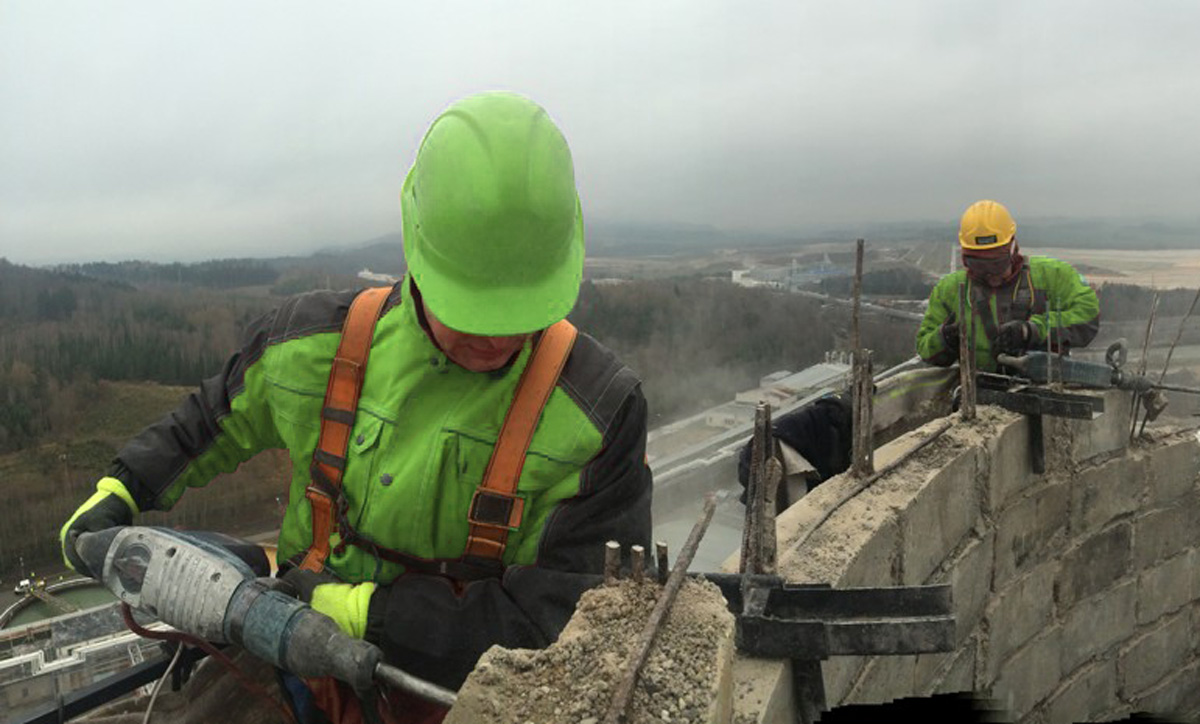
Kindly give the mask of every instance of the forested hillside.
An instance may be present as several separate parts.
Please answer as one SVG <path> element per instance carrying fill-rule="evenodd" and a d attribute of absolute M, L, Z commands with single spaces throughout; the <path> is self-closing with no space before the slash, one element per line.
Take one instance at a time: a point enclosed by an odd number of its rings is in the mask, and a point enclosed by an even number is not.
<path fill-rule="evenodd" d="M 189 386 L 217 371 L 230 350 L 235 346 L 241 327 L 276 303 L 268 298 L 239 295 L 191 286 L 155 289 L 96 279 L 78 274 L 40 270 L 0 262 L 0 452 L 16 450 L 49 434 L 61 435 L 73 433 L 74 411 L 82 397 L 86 397 L 97 380 L 134 380 Z"/>
<path fill-rule="evenodd" d="M 1144 322 L 1149 316 L 1152 308 L 1155 290 L 1135 285 L 1108 283 L 1099 288 L 1098 295 L 1100 303 L 1101 321 L 1129 321 L 1140 320 Z M 1196 294 L 1196 289 L 1182 289 L 1158 290 L 1159 302 L 1157 314 L 1164 317 L 1182 316 L 1186 314 Z"/>
<path fill-rule="evenodd" d="M 822 360 L 826 351 L 849 348 L 850 315 L 846 307 L 827 307 L 815 300 L 769 289 L 740 287 L 725 282 L 694 280 L 643 281 L 601 285 L 584 282 L 578 304 L 571 317 L 575 324 L 614 349 L 641 377 L 651 413 L 651 425 L 660 424 L 732 399 L 734 393 L 755 387 L 763 374 L 783 369 L 796 371 Z M 916 326 L 865 316 L 862 333 L 865 345 L 874 350 L 877 370 L 913 356 Z"/>

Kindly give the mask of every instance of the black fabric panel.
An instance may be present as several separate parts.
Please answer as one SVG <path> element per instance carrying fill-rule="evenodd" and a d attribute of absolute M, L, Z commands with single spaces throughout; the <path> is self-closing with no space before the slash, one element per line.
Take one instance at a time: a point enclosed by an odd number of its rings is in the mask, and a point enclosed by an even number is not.
<path fill-rule="evenodd" d="M 623 365 L 612 352 L 586 333 L 580 332 L 559 380 L 559 385 L 588 416 L 602 434 L 606 434 L 615 416 L 633 388 L 639 384 L 639 379 L 633 371 Z"/>
<path fill-rule="evenodd" d="M 437 684 L 454 690 L 460 687 L 483 653 L 494 643 L 509 648 L 542 648 L 549 645 L 569 620 L 580 594 L 602 582 L 602 576 L 576 574 L 532 568 L 512 568 L 502 580 L 492 579 L 472 583 L 459 594 L 447 577 L 409 574 L 380 590 L 372 597 L 366 639 L 381 645 L 387 662 Z"/>
<path fill-rule="evenodd" d="M 651 505 L 653 484 L 650 470 L 646 462 L 647 404 L 638 386 L 630 391 L 625 403 L 610 429 L 612 433 L 602 450 L 583 470 L 579 495 L 562 502 L 547 521 L 539 548 L 538 565 L 563 570 L 603 572 L 604 542 L 615 539 L 625 547 L 636 544 L 648 547 L 651 536 Z"/>
<path fill-rule="evenodd" d="M 1052 327 L 1051 332 L 1053 346 L 1057 349 L 1068 349 L 1076 347 L 1085 347 L 1093 340 L 1098 333 L 1100 324 L 1099 313 L 1093 319 L 1085 323 L 1074 324 L 1063 327 Z"/>
<path fill-rule="evenodd" d="M 772 428 L 774 436 L 794 449 L 817 469 L 821 482 L 848 469 L 851 461 L 852 429 L 852 414 L 851 398 L 849 394 L 842 393 L 823 397 L 799 409 L 784 415 L 773 421 Z M 748 485 L 752 439 L 740 449 L 738 465 L 738 480 L 744 486 Z"/>

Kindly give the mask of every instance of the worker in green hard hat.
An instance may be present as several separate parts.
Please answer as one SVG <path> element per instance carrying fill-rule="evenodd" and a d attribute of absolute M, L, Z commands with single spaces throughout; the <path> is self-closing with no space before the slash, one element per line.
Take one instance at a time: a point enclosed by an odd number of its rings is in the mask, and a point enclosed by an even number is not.
<path fill-rule="evenodd" d="M 70 542 L 80 533 L 131 523 L 139 511 L 169 509 L 182 494 L 267 448 L 285 447 L 293 460 L 293 476 L 277 545 L 286 586 L 351 633 L 380 645 L 388 661 L 423 679 L 457 688 L 487 647 L 532 648 L 549 644 L 569 618 L 579 594 L 599 581 L 605 541 L 649 545 L 651 477 L 645 461 L 646 407 L 637 376 L 602 345 L 564 321 L 578 295 L 584 255 L 583 223 L 568 143 L 543 107 L 518 94 L 491 91 L 457 101 L 437 117 L 426 133 L 400 194 L 407 276 L 388 291 L 316 292 L 295 297 L 253 324 L 222 373 L 124 446 L 91 497 L 61 529 L 64 557 L 79 571 L 83 565 Z M 356 699 L 334 683 L 318 681 L 292 699 L 314 702 L 332 722 L 356 721 Z M 442 712 L 409 700 L 406 721 L 438 721 Z M 360 337 L 365 352 L 356 357 L 349 350 Z"/>

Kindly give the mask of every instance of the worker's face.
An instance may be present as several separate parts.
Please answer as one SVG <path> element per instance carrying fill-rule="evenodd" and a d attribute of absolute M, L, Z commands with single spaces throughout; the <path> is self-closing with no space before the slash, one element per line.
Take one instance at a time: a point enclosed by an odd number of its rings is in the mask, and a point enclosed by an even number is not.
<path fill-rule="evenodd" d="M 978 251 L 962 254 L 963 265 L 973 277 L 993 287 L 1001 286 L 1011 271 L 1013 245 L 1009 244 L 1001 248 Z"/>
<path fill-rule="evenodd" d="M 454 330 L 442 324 L 423 301 L 425 315 L 435 342 L 451 361 L 472 372 L 486 372 L 496 370 L 504 366 L 522 347 L 531 334 L 525 334 L 510 336 L 480 336 Z"/>

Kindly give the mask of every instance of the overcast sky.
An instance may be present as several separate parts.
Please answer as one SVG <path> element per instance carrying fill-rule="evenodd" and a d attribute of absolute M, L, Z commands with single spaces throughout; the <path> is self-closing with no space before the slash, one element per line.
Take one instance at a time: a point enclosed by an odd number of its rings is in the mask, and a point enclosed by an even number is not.
<path fill-rule="evenodd" d="M 398 190 L 427 124 L 455 97 L 499 87 L 525 93 L 549 109 L 571 143 L 587 220 L 700 223 L 730 230 L 806 229 L 864 221 L 952 220 L 977 197 L 1002 199 L 1017 216 L 1200 217 L 1200 4 L 1192 0 L 889 0 L 754 2 L 728 0 L 441 0 L 436 2 L 277 0 L 9 0 L 0 4 L 0 255 L 22 263 L 131 258 L 176 259 L 306 253 L 316 247 L 353 243 L 399 230 Z"/>

